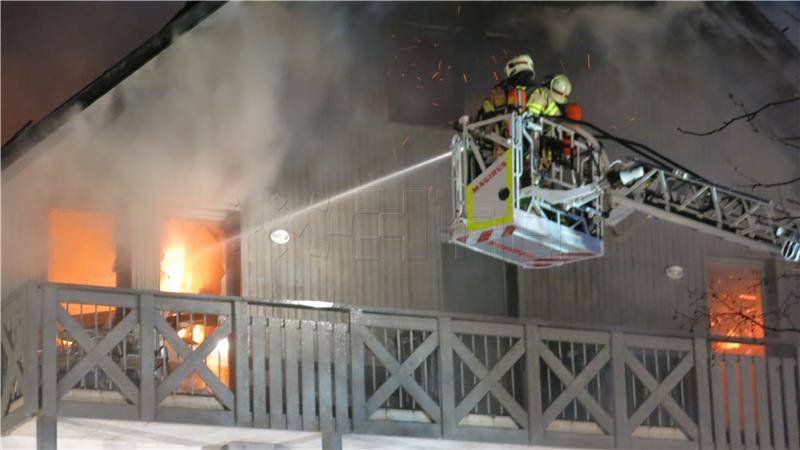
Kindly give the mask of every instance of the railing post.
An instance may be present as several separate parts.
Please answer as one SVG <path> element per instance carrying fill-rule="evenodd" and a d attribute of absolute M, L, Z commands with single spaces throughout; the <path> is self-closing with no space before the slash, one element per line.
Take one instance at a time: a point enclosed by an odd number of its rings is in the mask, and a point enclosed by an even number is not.
<path fill-rule="evenodd" d="M 155 364 L 155 356 L 156 346 L 154 328 L 155 310 L 154 299 L 153 295 L 147 294 L 141 294 L 139 299 L 140 343 L 140 398 L 139 407 L 140 420 L 145 421 L 154 421 L 156 416 Z"/>
<path fill-rule="evenodd" d="M 453 365 L 452 346 L 450 340 L 453 336 L 452 329 L 452 320 L 446 317 L 438 318 L 440 377 L 440 389 L 441 413 L 442 437 L 446 439 L 451 439 L 455 437 L 456 429 L 455 406 L 455 394 Z"/>
<path fill-rule="evenodd" d="M 525 329 L 526 360 L 528 409 L 529 427 L 529 440 L 532 445 L 540 444 L 544 442 L 544 427 L 542 415 L 540 353 L 539 349 L 540 335 L 540 331 L 537 325 L 533 324 L 526 324 Z"/>
<path fill-rule="evenodd" d="M 352 428 L 354 432 L 358 432 L 364 429 L 367 420 L 366 413 L 366 398 L 364 374 L 364 346 L 360 328 L 361 316 L 361 311 L 351 311 L 350 318 L 351 360 L 352 406 Z"/>
<path fill-rule="evenodd" d="M 57 289 L 52 286 L 45 286 L 42 305 L 42 320 L 41 324 L 42 338 L 42 407 L 37 420 L 37 449 L 55 449 L 57 440 L 58 389 L 57 382 L 56 316 L 58 306 Z"/>
<path fill-rule="evenodd" d="M 38 414 L 40 406 L 39 391 L 39 381 L 41 374 L 41 369 L 38 357 L 41 343 L 40 339 L 42 331 L 42 307 L 43 293 L 39 285 L 30 283 L 26 286 L 23 300 L 25 305 L 24 344 L 22 351 L 22 355 L 24 379 L 23 395 L 26 415 L 31 416 Z"/>
<path fill-rule="evenodd" d="M 696 337 L 693 341 L 693 347 L 695 371 L 697 391 L 698 425 L 698 446 L 702 449 L 710 449 L 714 448 L 712 433 L 711 402 L 709 383 L 708 357 L 707 340 Z"/>
<path fill-rule="evenodd" d="M 250 426 L 252 418 L 249 397 L 249 391 L 250 387 L 249 378 L 249 357 L 248 334 L 250 318 L 248 304 L 244 301 L 235 301 L 233 304 L 233 322 L 235 365 L 235 421 L 238 426 Z"/>
<path fill-rule="evenodd" d="M 613 389 L 614 427 L 615 449 L 628 448 L 627 424 L 628 420 L 626 384 L 626 373 L 625 350 L 624 336 L 621 331 L 612 331 L 610 340 L 612 369 Z"/>

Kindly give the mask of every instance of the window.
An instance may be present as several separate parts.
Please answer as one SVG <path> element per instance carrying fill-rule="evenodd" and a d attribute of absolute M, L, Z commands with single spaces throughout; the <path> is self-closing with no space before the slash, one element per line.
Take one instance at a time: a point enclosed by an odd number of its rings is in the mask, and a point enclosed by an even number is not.
<path fill-rule="evenodd" d="M 761 282 L 761 271 L 757 268 L 737 266 L 716 265 L 707 268 L 708 282 L 708 301 L 710 328 L 712 335 L 758 339 L 764 338 Z M 764 347 L 760 345 L 726 342 L 714 342 L 713 347 L 714 352 L 744 355 L 764 355 Z"/>
<path fill-rule="evenodd" d="M 223 278 L 225 274 L 224 233 L 221 224 L 209 221 L 168 219 L 162 227 L 160 288 L 162 291 L 219 295 L 223 294 Z"/>
<path fill-rule="evenodd" d="M 54 282 L 112 287 L 117 285 L 115 232 L 115 221 L 113 216 L 109 214 L 69 209 L 51 209 L 48 214 L 48 281 Z"/>

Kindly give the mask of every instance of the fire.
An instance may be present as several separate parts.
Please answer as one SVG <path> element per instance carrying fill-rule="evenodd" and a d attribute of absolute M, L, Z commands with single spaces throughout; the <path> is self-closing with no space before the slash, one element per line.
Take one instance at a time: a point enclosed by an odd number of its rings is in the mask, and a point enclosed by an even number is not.
<path fill-rule="evenodd" d="M 761 301 L 760 274 L 757 270 L 736 268 L 721 267 L 709 270 L 709 306 L 710 326 L 712 333 L 720 336 L 759 339 L 764 338 L 764 330 L 760 323 L 764 321 Z M 714 352 L 758 356 L 764 356 L 764 347 L 760 345 L 734 342 L 714 342 L 712 347 Z"/>
<path fill-rule="evenodd" d="M 221 243 L 223 239 L 223 230 L 219 224 L 208 222 L 171 219 L 165 222 L 162 241 L 162 254 L 160 287 L 162 291 L 186 293 L 200 293 L 218 295 L 222 294 L 222 280 L 224 273 L 224 252 Z"/>

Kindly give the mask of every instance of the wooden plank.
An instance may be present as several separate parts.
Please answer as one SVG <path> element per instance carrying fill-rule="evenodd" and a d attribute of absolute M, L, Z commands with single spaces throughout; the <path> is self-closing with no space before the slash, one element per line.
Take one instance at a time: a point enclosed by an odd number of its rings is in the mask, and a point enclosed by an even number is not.
<path fill-rule="evenodd" d="M 724 401 L 724 394 L 722 391 L 722 373 L 724 369 L 724 362 L 722 356 L 718 354 L 714 354 L 712 358 L 711 371 L 711 384 L 712 400 L 714 423 L 714 438 L 717 450 L 725 450 L 729 449 L 726 431 Z"/>
<path fill-rule="evenodd" d="M 533 324 L 529 324 L 525 326 L 526 364 L 526 384 L 525 384 L 528 402 L 527 406 L 529 435 L 530 443 L 534 445 L 544 443 L 544 425 L 542 417 L 541 365 L 540 360 L 539 344 L 541 340 L 538 326 Z"/>
<path fill-rule="evenodd" d="M 232 316 L 232 303 L 228 301 L 221 301 L 217 302 L 207 301 L 197 299 L 168 297 L 156 296 L 156 305 L 158 310 L 186 313 L 195 313 Z"/>
<path fill-rule="evenodd" d="M 302 412 L 302 426 L 304 431 L 317 431 L 318 427 L 317 421 L 316 400 L 316 374 L 314 362 L 316 325 L 315 322 L 308 320 L 303 320 L 301 324 L 301 360 L 302 366 L 301 370 Z"/>
<path fill-rule="evenodd" d="M 627 352 L 624 341 L 625 338 L 621 331 L 613 331 L 610 337 L 611 359 L 613 386 L 614 433 L 614 442 L 615 448 L 621 449 L 628 448 L 630 441 L 630 437 L 627 433 L 628 413 L 627 407 L 626 378 L 626 360 L 625 355 Z"/>
<path fill-rule="evenodd" d="M 741 380 L 742 404 L 742 408 L 744 419 L 744 428 L 745 448 L 750 449 L 757 448 L 757 443 L 755 417 L 755 410 L 756 406 L 753 393 L 754 383 L 752 374 L 753 372 L 753 358 L 745 356 L 739 356 Z"/>
<path fill-rule="evenodd" d="M 503 323 L 495 323 L 471 321 L 452 320 L 453 333 L 461 333 L 478 335 L 523 338 L 523 326 L 515 326 Z"/>
<path fill-rule="evenodd" d="M 334 325 L 335 352 L 334 365 L 335 405 L 336 427 L 338 432 L 346 433 L 350 431 L 350 425 L 348 409 L 348 390 L 349 382 L 348 371 L 350 359 L 349 350 L 350 348 L 347 324 L 338 323 Z"/>
<path fill-rule="evenodd" d="M 787 357 L 782 359 L 783 373 L 784 401 L 785 421 L 788 448 L 800 449 L 800 433 L 798 430 L 798 413 L 797 396 L 795 372 L 795 361 L 793 357 Z"/>
<path fill-rule="evenodd" d="M 141 294 L 139 298 L 140 336 L 140 365 L 141 371 L 139 393 L 139 408 L 140 420 L 145 421 L 154 421 L 156 414 L 156 407 L 155 355 L 156 347 L 154 317 L 156 313 L 154 305 L 154 297 L 149 294 Z"/>
<path fill-rule="evenodd" d="M 137 297 L 133 294 L 124 294 L 116 292 L 104 291 L 99 292 L 95 291 L 88 291 L 72 289 L 58 289 L 58 297 L 60 302 L 67 303 L 95 305 L 105 305 L 126 308 L 137 308 Z"/>
<path fill-rule="evenodd" d="M 62 401 L 59 404 L 59 408 L 58 413 L 59 417 L 74 417 L 100 419 L 119 420 L 128 420 L 133 421 L 138 420 L 139 414 L 139 410 L 138 405 L 122 404 L 109 404 L 88 402 L 76 401 Z"/>
<path fill-rule="evenodd" d="M 396 315 L 384 315 L 361 313 L 360 324 L 367 327 L 371 326 L 378 327 L 382 327 L 396 329 L 415 330 L 435 331 L 437 323 L 436 318 L 426 317 L 400 316 Z"/>
<path fill-rule="evenodd" d="M 456 434 L 455 406 L 455 382 L 453 370 L 453 350 L 451 341 L 454 337 L 452 329 L 452 320 L 449 318 L 440 318 L 438 321 L 440 378 L 439 383 L 442 389 L 440 401 L 441 405 L 440 409 L 441 413 L 440 421 L 441 427 L 441 434 L 443 438 L 450 439 L 454 438 Z"/>
<path fill-rule="evenodd" d="M 317 327 L 318 369 L 319 430 L 324 433 L 334 432 L 335 428 L 333 413 L 333 398 L 331 374 L 331 363 L 332 325 L 330 322 L 318 322 Z"/>
<path fill-rule="evenodd" d="M 365 368 L 364 345 L 361 334 L 363 329 L 361 322 L 362 314 L 359 312 L 352 312 L 350 322 L 351 357 L 352 375 L 352 394 L 353 398 L 352 411 L 352 427 L 354 432 L 364 432 L 367 420 L 366 413 L 366 389 L 364 375 Z"/>
<path fill-rule="evenodd" d="M 609 334 L 605 332 L 583 330 L 567 329 L 544 327 L 540 327 L 540 331 L 541 339 L 545 340 L 549 340 L 569 342 L 578 342 L 605 345 L 609 343 Z"/>
<path fill-rule="evenodd" d="M 55 416 L 39 414 L 36 419 L 36 446 L 37 450 L 53 450 L 57 448 L 57 420 Z"/>
<path fill-rule="evenodd" d="M 769 401 L 767 385 L 766 357 L 754 357 L 755 367 L 756 398 L 758 413 L 758 423 L 759 447 L 762 449 L 768 449 L 772 448 L 770 431 L 769 408 Z"/>
<path fill-rule="evenodd" d="M 237 301 L 233 303 L 233 336 L 231 344 L 233 344 L 234 364 L 235 371 L 233 375 L 234 380 L 235 408 L 236 424 L 239 426 L 250 426 L 252 419 L 250 409 L 250 396 L 249 351 L 248 340 L 250 320 L 248 304 L 244 301 Z M 213 374 L 212 378 L 217 378 Z"/>
<path fill-rule="evenodd" d="M 786 445 L 784 437 L 784 428 L 782 404 L 784 395 L 782 391 L 780 377 L 781 367 L 781 360 L 777 357 L 768 357 L 768 363 L 769 385 L 773 436 L 773 445 L 776 450 L 781 450 L 786 449 Z"/>
<path fill-rule="evenodd" d="M 302 422 L 300 414 L 300 398 L 301 394 L 299 386 L 298 367 L 299 360 L 298 349 L 300 343 L 298 337 L 298 328 L 299 322 L 296 320 L 284 320 L 285 336 L 285 350 L 286 358 L 285 362 L 286 366 L 285 370 L 286 378 L 286 400 L 287 428 L 291 430 L 302 430 Z"/>
<path fill-rule="evenodd" d="M 283 410 L 283 392 L 284 388 L 283 371 L 283 336 L 282 319 L 271 317 L 268 319 L 269 345 L 269 415 L 271 428 L 278 429 L 286 429 L 286 416 Z"/>
<path fill-rule="evenodd" d="M 652 336 L 635 334 L 625 334 L 625 346 L 637 348 L 660 349 L 678 351 L 691 351 L 692 347 L 692 339 L 686 339 L 658 336 Z"/>
<path fill-rule="evenodd" d="M 23 394 L 26 416 L 32 416 L 38 413 L 39 407 L 39 386 L 41 371 L 39 360 L 40 338 L 42 326 L 42 315 L 43 291 L 34 284 L 28 284 L 24 289 L 25 295 L 24 299 L 25 315 L 23 330 L 24 336 L 21 343 L 15 343 L 19 348 L 20 344 L 23 350 L 22 359 L 23 370 L 25 375 L 23 382 Z"/>
<path fill-rule="evenodd" d="M 56 343 L 56 324 L 57 310 L 58 306 L 56 289 L 52 286 L 48 286 L 44 288 L 44 294 L 42 310 L 42 414 L 51 417 L 56 417 L 58 408 L 58 384 L 57 373 L 58 367 Z"/>
<path fill-rule="evenodd" d="M 697 392 L 698 424 L 698 446 L 702 449 L 713 449 L 713 426 L 711 412 L 711 401 L 709 384 L 710 378 L 708 364 L 708 352 L 707 341 L 704 339 L 696 338 L 693 342 L 695 373 Z"/>
<path fill-rule="evenodd" d="M 733 355 L 724 355 L 726 374 L 726 385 L 727 389 L 726 393 L 728 406 L 728 422 L 729 440 L 731 449 L 738 450 L 742 449 L 739 409 L 739 385 L 737 379 L 738 358 Z"/>
<path fill-rule="evenodd" d="M 267 389 L 266 370 L 266 356 L 265 352 L 266 342 L 266 329 L 267 323 L 266 318 L 260 317 L 254 317 L 251 322 L 252 350 L 252 367 L 253 381 L 252 385 L 253 395 L 253 425 L 256 427 L 267 428 L 269 425 L 269 419 L 267 411 L 267 402 L 266 393 Z"/>

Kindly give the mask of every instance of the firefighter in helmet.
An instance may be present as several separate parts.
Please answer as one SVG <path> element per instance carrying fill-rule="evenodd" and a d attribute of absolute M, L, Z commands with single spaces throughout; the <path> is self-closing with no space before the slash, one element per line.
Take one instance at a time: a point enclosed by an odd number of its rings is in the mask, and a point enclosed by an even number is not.
<path fill-rule="evenodd" d="M 526 106 L 529 111 L 537 115 L 551 117 L 561 116 L 563 107 L 567 102 L 572 90 L 571 82 L 565 74 L 559 74 L 552 77 L 549 83 L 534 90 Z M 568 143 L 559 141 L 554 135 L 554 130 L 545 127 L 545 132 L 540 141 L 539 171 L 544 172 L 548 171 L 553 162 L 565 163 L 570 161 L 571 153 Z M 534 181 L 538 186 L 538 181 Z"/>
<path fill-rule="evenodd" d="M 537 115 L 548 116 L 552 117 L 561 115 L 561 109 L 567 102 L 572 90 L 571 82 L 567 76 L 563 74 L 559 74 L 554 76 L 546 86 L 542 86 L 535 89 L 529 99 L 526 106 L 529 111 Z"/>
<path fill-rule="evenodd" d="M 529 54 L 522 54 L 513 57 L 505 64 L 504 69 L 506 77 L 491 89 L 489 98 L 484 101 L 477 115 L 477 121 L 489 119 L 495 116 L 509 113 L 513 111 L 523 111 L 536 86 L 534 82 L 535 73 L 533 59 Z M 488 160 L 493 161 L 500 157 L 506 149 L 487 140 L 484 144 Z M 494 128 L 495 132 L 502 135 L 508 135 L 508 123 L 498 123 Z"/>
<path fill-rule="evenodd" d="M 481 109 L 478 114 L 478 120 L 482 120 L 511 111 L 513 107 L 519 110 L 524 108 L 536 86 L 534 82 L 535 73 L 533 61 L 530 55 L 522 54 L 510 59 L 504 67 L 506 78 L 500 81 L 492 90 L 488 99 L 484 100 Z"/>

